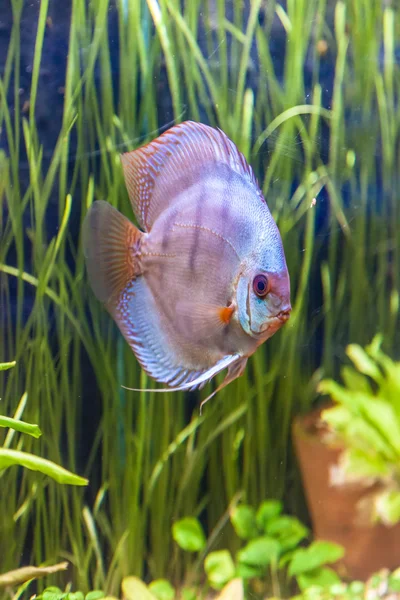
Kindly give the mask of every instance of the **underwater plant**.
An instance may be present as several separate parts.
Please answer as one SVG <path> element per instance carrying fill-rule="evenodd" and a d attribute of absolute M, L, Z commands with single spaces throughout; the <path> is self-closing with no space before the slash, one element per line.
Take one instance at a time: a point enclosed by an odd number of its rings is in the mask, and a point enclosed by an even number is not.
<path fill-rule="evenodd" d="M 12 418 L 0 415 L 0 427 L 9 429 L 9 433 L 0 449 L 0 479 L 4 475 L 4 471 L 10 467 L 15 466 L 21 466 L 28 469 L 42 473 L 54 479 L 59 483 L 64 484 L 83 486 L 88 485 L 88 480 L 72 473 L 49 460 L 45 459 L 17 449 L 10 449 L 14 436 L 15 432 L 24 433 L 38 439 L 42 434 L 38 425 L 25 422 L 20 420 L 28 399 L 27 392 L 22 397 L 17 408 L 17 417 Z M 16 362 L 9 363 L 0 363 L 0 372 L 15 367 Z"/>
<path fill-rule="evenodd" d="M 17 448 L 13 449 L 15 432 L 26 434 L 38 439 L 42 434 L 38 425 L 25 422 L 20 419 L 26 406 L 28 396 L 25 392 L 19 403 L 14 418 L 0 415 L 0 428 L 5 428 L 9 430 L 2 445 L 0 445 L 0 482 L 8 468 L 17 466 L 41 473 L 55 480 L 60 484 L 69 485 L 84 486 L 88 484 L 88 480 L 74 474 L 51 461 L 21 450 L 21 443 L 17 443 Z M 65 570 L 67 563 L 62 563 L 48 567 L 37 568 L 33 567 L 26 567 L 2 574 L 2 562 L 0 562 L 0 589 L 14 586 L 20 583 L 60 571 Z M 16 361 L 6 363 L 0 363 L 0 371 L 10 370 L 16 366 Z M 20 515 L 25 510 L 24 505 L 27 499 L 21 499 Z M 1 486 L 1 496 L 7 496 L 7 487 Z M 5 544 L 4 549 L 9 542 L 3 538 Z M 16 514 L 14 518 L 20 518 Z"/>
<path fill-rule="evenodd" d="M 208 584 L 212 589 L 221 590 L 231 581 L 240 578 L 243 582 L 245 595 L 250 597 L 254 594 L 258 597 L 272 594 L 281 597 L 288 595 L 293 588 L 293 582 L 303 591 L 313 586 L 326 587 L 340 582 L 339 576 L 327 565 L 341 559 L 344 553 L 343 548 L 337 544 L 324 541 L 314 541 L 305 547 L 303 543 L 309 536 L 309 530 L 295 517 L 282 514 L 283 508 L 282 503 L 276 500 L 264 500 L 257 509 L 247 504 L 232 505 L 229 510 L 229 519 L 238 538 L 244 542 L 236 553 L 235 560 L 228 549 L 212 551 L 210 549 L 221 532 L 219 528 L 211 534 L 208 542 L 199 520 L 189 516 L 173 524 L 173 536 L 176 543 L 184 550 L 198 554 L 196 561 L 186 576 L 187 582 L 194 583 L 199 579 L 199 566 L 203 562 Z"/>
<path fill-rule="evenodd" d="M 382 335 L 377 335 L 365 349 L 356 344 L 348 345 L 346 352 L 355 367 L 343 366 L 341 372 L 344 386 L 331 379 L 321 381 L 317 389 L 323 394 L 327 394 L 334 402 L 334 406 L 323 410 L 321 414 L 321 422 L 327 426 L 323 439 L 329 445 L 338 446 L 342 449 L 338 464 L 331 467 L 331 485 L 342 486 L 355 483 L 371 489 L 360 501 L 359 510 L 359 518 L 366 523 L 382 522 L 388 527 L 400 522 L 400 362 L 392 360 L 381 348 L 383 340 Z"/>
<path fill-rule="evenodd" d="M 25 422 L 20 420 L 28 399 L 27 392 L 22 397 L 18 405 L 15 418 L 0 415 L 0 427 L 10 429 L 6 437 L 2 446 L 0 446 L 0 478 L 4 475 L 4 471 L 10 467 L 15 466 L 21 466 L 31 470 L 40 472 L 56 480 L 58 483 L 65 484 L 84 486 L 88 484 L 88 480 L 84 478 L 74 474 L 50 461 L 17 449 L 16 450 L 9 448 L 12 444 L 15 432 L 24 433 L 38 439 L 42 434 L 38 425 Z M 16 367 L 16 361 L 6 363 L 0 363 L 0 372 Z"/>

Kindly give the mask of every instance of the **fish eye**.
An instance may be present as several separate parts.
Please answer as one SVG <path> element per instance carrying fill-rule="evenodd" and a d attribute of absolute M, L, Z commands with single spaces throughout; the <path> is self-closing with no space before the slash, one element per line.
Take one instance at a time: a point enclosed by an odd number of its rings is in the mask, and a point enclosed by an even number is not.
<path fill-rule="evenodd" d="M 253 283 L 253 288 L 254 292 L 258 297 L 263 298 L 268 294 L 269 290 L 269 284 L 267 276 L 262 274 L 259 274 L 254 278 Z"/>

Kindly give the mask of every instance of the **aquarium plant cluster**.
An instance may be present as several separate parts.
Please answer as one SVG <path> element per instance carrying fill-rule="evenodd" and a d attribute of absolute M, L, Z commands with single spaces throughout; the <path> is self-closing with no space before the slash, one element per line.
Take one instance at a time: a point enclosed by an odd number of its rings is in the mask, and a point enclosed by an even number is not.
<path fill-rule="evenodd" d="M 332 380 L 324 380 L 319 385 L 320 392 L 329 394 L 336 404 L 332 407 L 325 409 L 321 414 L 321 421 L 328 426 L 325 436 L 327 444 L 341 445 L 344 449 L 336 466 L 332 471 L 331 478 L 333 485 L 342 486 L 360 483 L 372 491 L 359 502 L 359 519 L 365 523 L 380 522 L 389 527 L 400 521 L 400 491 L 399 487 L 400 447 L 400 363 L 394 361 L 381 350 L 382 336 L 377 336 L 365 349 L 358 345 L 354 344 L 348 346 L 347 353 L 355 365 L 342 367 L 343 386 Z"/>

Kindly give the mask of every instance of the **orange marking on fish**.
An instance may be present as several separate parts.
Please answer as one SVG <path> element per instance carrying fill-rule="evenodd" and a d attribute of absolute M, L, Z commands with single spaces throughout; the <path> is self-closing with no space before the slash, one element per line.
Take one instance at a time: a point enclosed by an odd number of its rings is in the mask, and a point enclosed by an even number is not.
<path fill-rule="evenodd" d="M 222 322 L 228 325 L 232 317 L 234 311 L 234 307 L 232 306 L 227 306 L 229 307 L 224 307 L 219 310 L 219 316 Z"/>

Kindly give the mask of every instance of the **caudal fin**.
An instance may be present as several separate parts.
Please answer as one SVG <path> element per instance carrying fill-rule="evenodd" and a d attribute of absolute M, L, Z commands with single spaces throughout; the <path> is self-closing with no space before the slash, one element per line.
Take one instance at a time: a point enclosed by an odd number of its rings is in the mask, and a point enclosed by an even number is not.
<path fill-rule="evenodd" d="M 139 275 L 140 271 L 135 256 L 135 248 L 138 248 L 142 234 L 132 223 L 107 202 L 101 201 L 94 202 L 85 218 L 83 226 L 83 245 L 89 279 L 95 295 L 101 302 L 108 303 L 117 298 L 130 281 Z"/>

